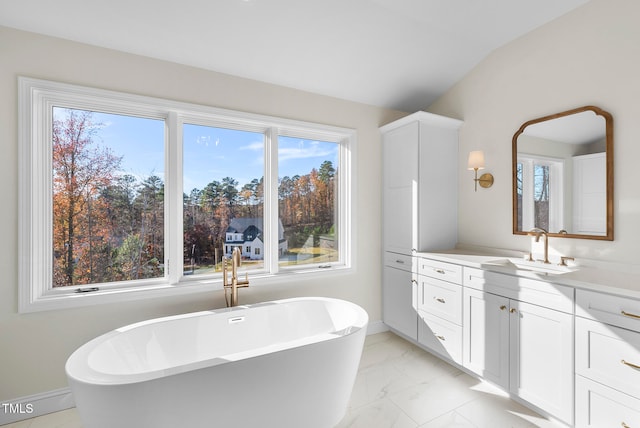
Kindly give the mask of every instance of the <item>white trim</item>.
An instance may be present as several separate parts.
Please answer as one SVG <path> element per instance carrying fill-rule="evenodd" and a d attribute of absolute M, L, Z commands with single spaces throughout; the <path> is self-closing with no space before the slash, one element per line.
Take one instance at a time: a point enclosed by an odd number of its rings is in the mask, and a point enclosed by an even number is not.
<path fill-rule="evenodd" d="M 263 255 L 264 267 L 272 272 L 279 272 L 278 253 L 278 240 L 279 236 L 278 229 L 279 225 L 278 200 L 278 180 L 266 180 L 266 177 L 278 176 L 278 129 L 272 128 L 267 131 L 265 138 L 264 169 L 265 179 L 263 189 L 264 196 L 263 207 L 263 222 L 267 232 L 266 237 L 269 248 L 265 245 L 265 254 Z"/>
<path fill-rule="evenodd" d="M 69 387 L 46 392 L 39 393 L 2 402 L 0 409 L 0 425 L 12 423 L 75 407 L 75 402 Z M 16 412 L 7 411 L 13 408 L 19 410 Z"/>
<path fill-rule="evenodd" d="M 367 331 L 367 335 L 371 335 L 380 333 L 385 332 L 390 330 L 388 326 L 381 320 L 377 320 L 379 321 L 370 322 L 368 325 Z"/>
<path fill-rule="evenodd" d="M 19 312 L 23 313 L 161 296 L 187 294 L 220 288 L 220 277 L 196 278 L 183 276 L 182 242 L 183 236 L 180 222 L 182 217 L 182 138 L 180 125 L 186 120 L 200 124 L 214 124 L 229 128 L 252 129 L 265 133 L 265 183 L 270 184 L 265 191 L 265 224 L 271 225 L 271 251 L 265 251 L 265 267 L 269 273 L 257 273 L 258 282 L 273 282 L 265 279 L 281 274 L 312 273 L 308 278 L 324 276 L 326 271 L 307 266 L 284 270 L 279 269 L 277 257 L 268 258 L 268 254 L 278 254 L 278 203 L 266 203 L 277 200 L 278 181 L 267 177 L 277 177 L 277 145 L 277 135 L 297 136 L 334 142 L 340 146 L 340 185 L 337 217 L 340 248 L 340 262 L 330 265 L 333 271 L 345 273 L 352 269 L 355 255 L 350 252 L 355 250 L 355 208 L 351 202 L 355 193 L 355 157 L 356 131 L 352 129 L 235 111 L 206 106 L 22 77 L 18 77 L 19 95 L 19 162 L 20 168 L 19 193 Z M 165 134 L 165 210 L 168 220 L 165 224 L 165 273 L 163 278 L 104 284 L 98 284 L 100 291 L 76 294 L 64 289 L 53 289 L 52 282 L 51 189 L 52 174 L 51 157 L 51 110 L 54 105 L 109 113 L 133 115 L 164 120 L 168 130 Z"/>

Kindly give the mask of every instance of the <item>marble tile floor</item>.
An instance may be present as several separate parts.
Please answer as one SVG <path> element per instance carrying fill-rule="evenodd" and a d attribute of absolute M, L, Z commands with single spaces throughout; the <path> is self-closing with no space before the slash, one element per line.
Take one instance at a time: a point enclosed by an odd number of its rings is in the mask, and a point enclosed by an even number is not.
<path fill-rule="evenodd" d="M 442 428 L 446 427 L 465 428 L 526 428 L 531 427 L 556 428 L 560 426 L 548 420 L 529 409 L 511 400 L 502 392 L 493 386 L 478 380 L 390 332 L 367 336 L 367 338 L 348 412 L 337 428 Z"/>
<path fill-rule="evenodd" d="M 507 398 L 497 389 L 470 376 L 390 332 L 367 336 L 356 382 L 347 414 L 336 428 L 520 428 L 534 427 L 554 428 L 558 426 L 523 406 Z M 74 408 L 6 425 L 2 428 L 81 428 L 82 424 Z"/>

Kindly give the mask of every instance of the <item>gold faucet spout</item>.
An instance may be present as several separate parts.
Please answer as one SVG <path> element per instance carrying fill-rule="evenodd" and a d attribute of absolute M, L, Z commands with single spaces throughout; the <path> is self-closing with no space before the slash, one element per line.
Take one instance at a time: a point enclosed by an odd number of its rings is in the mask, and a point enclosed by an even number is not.
<path fill-rule="evenodd" d="M 547 231 L 541 228 L 532 228 L 527 234 L 535 237 L 535 242 L 539 242 L 541 236 L 544 236 L 544 258 L 543 263 L 550 264 L 548 257 L 548 239 L 549 239 Z"/>

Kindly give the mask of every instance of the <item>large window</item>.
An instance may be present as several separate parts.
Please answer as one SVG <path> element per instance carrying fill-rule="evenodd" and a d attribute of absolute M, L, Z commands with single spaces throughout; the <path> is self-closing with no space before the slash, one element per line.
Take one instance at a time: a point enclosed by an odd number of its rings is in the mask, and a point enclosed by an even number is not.
<path fill-rule="evenodd" d="M 221 263 L 236 247 L 242 251 L 242 269 L 252 276 L 252 285 L 268 284 L 270 279 L 299 273 L 320 275 L 351 267 L 352 213 L 349 201 L 353 184 L 350 161 L 355 145 L 355 133 L 348 129 L 255 115 L 20 77 L 20 310 L 24 312 L 157 295 L 188 293 L 221 286 Z"/>

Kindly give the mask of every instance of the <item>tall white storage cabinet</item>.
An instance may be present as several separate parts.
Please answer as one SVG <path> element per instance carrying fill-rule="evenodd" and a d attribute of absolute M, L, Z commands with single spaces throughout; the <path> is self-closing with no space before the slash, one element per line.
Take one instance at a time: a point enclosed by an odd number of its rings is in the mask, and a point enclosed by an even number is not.
<path fill-rule="evenodd" d="M 457 201 L 458 131 L 461 121 L 425 112 L 417 112 L 380 128 L 382 134 L 383 166 L 383 306 L 383 320 L 389 327 L 413 340 L 417 341 L 417 313 L 415 307 L 417 291 L 415 252 L 451 248 L 457 243 Z"/>

